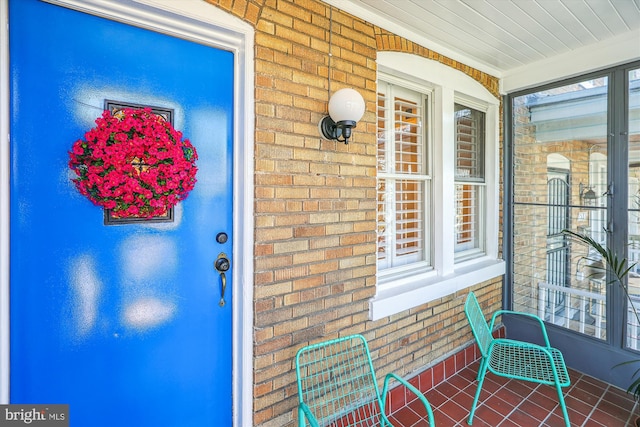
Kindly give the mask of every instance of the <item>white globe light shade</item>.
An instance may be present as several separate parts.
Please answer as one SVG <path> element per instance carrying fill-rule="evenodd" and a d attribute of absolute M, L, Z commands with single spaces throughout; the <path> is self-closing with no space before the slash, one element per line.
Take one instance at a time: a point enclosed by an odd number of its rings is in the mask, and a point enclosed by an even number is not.
<path fill-rule="evenodd" d="M 365 110 L 365 105 L 363 97 L 356 90 L 349 88 L 344 88 L 335 92 L 330 98 L 328 106 L 329 114 L 332 120 L 337 123 L 344 121 L 349 121 L 358 122 L 362 117 Z"/>

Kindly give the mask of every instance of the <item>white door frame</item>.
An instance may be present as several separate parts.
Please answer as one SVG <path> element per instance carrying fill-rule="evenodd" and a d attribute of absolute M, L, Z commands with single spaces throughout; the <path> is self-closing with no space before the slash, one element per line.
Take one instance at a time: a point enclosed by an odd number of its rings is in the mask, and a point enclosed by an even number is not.
<path fill-rule="evenodd" d="M 233 214 L 234 229 L 233 310 L 233 426 L 253 425 L 253 247 L 253 199 L 254 77 L 254 30 L 252 26 L 214 6 L 200 0 L 120 0 L 116 2 L 106 2 L 102 0 L 42 0 L 54 4 L 229 51 L 234 52 L 234 139 Z M 10 97 L 8 27 L 8 1 L 0 1 L 0 244 L 0 404 L 9 403 L 9 353 L 10 337 L 9 295 L 10 165 Z"/>

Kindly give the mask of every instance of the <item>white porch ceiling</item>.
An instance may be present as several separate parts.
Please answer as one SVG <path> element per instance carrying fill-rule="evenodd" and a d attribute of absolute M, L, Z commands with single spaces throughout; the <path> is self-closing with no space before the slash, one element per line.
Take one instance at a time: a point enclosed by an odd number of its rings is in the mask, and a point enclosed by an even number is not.
<path fill-rule="evenodd" d="M 640 58 L 640 0 L 325 0 L 327 3 L 420 44 L 499 77 L 503 77 L 517 70 L 521 70 L 533 64 L 543 63 L 552 64 L 555 59 L 573 52 L 596 53 L 602 50 L 623 49 Z"/>

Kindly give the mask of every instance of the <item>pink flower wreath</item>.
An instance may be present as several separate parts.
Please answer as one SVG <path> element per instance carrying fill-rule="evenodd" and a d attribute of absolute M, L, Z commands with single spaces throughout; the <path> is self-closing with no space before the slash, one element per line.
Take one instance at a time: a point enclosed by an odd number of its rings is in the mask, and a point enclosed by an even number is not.
<path fill-rule="evenodd" d="M 138 109 L 125 108 L 113 114 L 107 110 L 95 121 L 96 126 L 85 133 L 84 138 L 75 142 L 70 153 L 69 167 L 78 175 L 73 181 L 79 192 L 87 197 L 95 204 L 111 210 L 114 217 L 151 217 L 165 215 L 167 210 L 185 198 L 195 185 L 197 168 L 195 162 L 198 157 L 195 149 L 188 139 L 182 139 L 182 133 L 174 129 L 172 125 L 160 116 L 153 113 L 150 108 Z"/>

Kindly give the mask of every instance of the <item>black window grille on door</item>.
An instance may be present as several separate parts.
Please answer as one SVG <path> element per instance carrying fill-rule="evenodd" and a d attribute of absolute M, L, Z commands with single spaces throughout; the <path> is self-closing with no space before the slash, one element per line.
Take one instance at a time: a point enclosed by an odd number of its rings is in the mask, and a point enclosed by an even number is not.
<path fill-rule="evenodd" d="M 546 265 L 546 282 L 558 286 L 568 287 L 570 271 L 569 264 L 570 253 L 567 239 L 562 230 L 569 228 L 569 194 L 568 173 L 564 171 L 555 171 L 549 170 L 549 177 L 547 185 L 548 197 L 547 240 Z M 552 309 L 557 312 L 562 311 L 564 306 L 565 294 L 561 292 L 548 291 L 547 304 L 546 309 Z"/>

